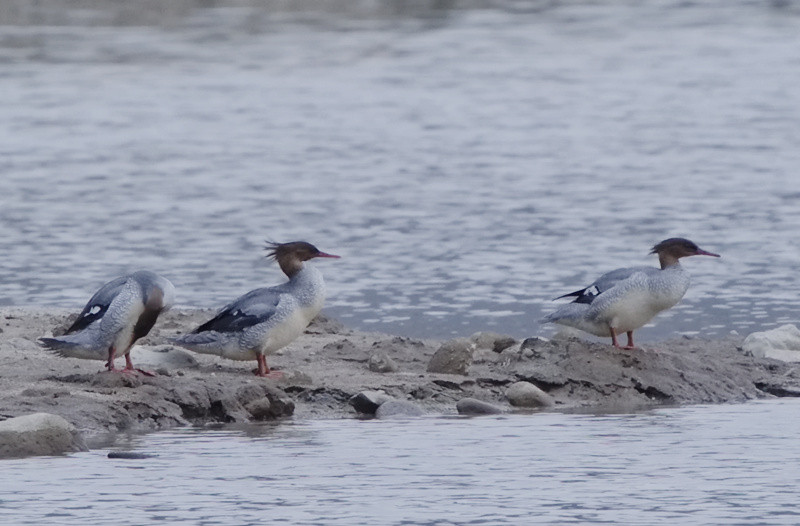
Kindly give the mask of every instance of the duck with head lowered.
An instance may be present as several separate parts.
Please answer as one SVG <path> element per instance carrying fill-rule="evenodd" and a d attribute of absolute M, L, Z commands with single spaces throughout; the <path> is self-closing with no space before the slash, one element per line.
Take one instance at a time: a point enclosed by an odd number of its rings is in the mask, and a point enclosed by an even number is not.
<path fill-rule="evenodd" d="M 588 287 L 563 295 L 556 299 L 574 297 L 573 301 L 545 317 L 543 321 L 573 327 L 597 336 L 611 337 L 614 347 L 620 347 L 617 338 L 618 334 L 627 333 L 628 340 L 625 349 L 634 349 L 633 332 L 646 324 L 659 313 L 676 305 L 684 296 L 690 284 L 690 277 L 678 261 L 684 257 L 699 255 L 719 257 L 719 255 L 701 249 L 693 242 L 684 238 L 669 238 L 655 245 L 650 252 L 659 256 L 660 268 L 641 266 L 617 269 L 603 275 Z"/>
<path fill-rule="evenodd" d="M 40 344 L 62 356 L 89 359 L 101 359 L 106 361 L 106 368 L 110 371 L 118 371 L 113 362 L 117 356 L 125 356 L 126 366 L 121 371 L 126 373 L 137 372 L 152 376 L 150 372 L 135 368 L 130 357 L 131 348 L 138 339 L 147 335 L 156 322 L 159 315 L 174 305 L 175 289 L 171 282 L 160 275 L 147 271 L 137 271 L 132 274 L 120 277 L 105 284 L 93 295 L 76 320 L 62 336 L 39 338 Z"/>
<path fill-rule="evenodd" d="M 338 256 L 322 252 L 313 245 L 303 241 L 284 243 L 268 243 L 268 256 L 276 261 L 289 280 L 281 285 L 256 289 L 243 295 L 224 307 L 210 320 L 174 341 L 179 345 L 199 353 L 216 355 L 233 360 L 256 360 L 258 365 L 255 374 L 264 377 L 280 376 L 267 367 L 266 357 L 292 342 L 300 335 L 321 310 L 325 297 L 325 286 L 321 272 L 305 262 L 315 258 L 340 258 Z"/>

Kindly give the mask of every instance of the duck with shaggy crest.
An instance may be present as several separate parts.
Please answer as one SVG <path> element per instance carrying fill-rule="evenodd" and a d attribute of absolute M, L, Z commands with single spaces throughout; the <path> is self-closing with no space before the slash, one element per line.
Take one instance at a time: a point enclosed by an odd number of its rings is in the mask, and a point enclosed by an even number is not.
<path fill-rule="evenodd" d="M 258 365 L 255 374 L 264 377 L 278 377 L 281 373 L 270 371 L 265 358 L 298 338 L 321 310 L 325 297 L 325 286 L 321 272 L 305 262 L 315 258 L 340 258 L 323 252 L 304 240 L 285 243 L 267 242 L 268 256 L 276 261 L 289 280 L 281 285 L 256 289 L 247 293 L 225 306 L 210 320 L 175 341 L 179 345 L 198 353 L 211 354 L 234 360 L 256 360 Z"/>

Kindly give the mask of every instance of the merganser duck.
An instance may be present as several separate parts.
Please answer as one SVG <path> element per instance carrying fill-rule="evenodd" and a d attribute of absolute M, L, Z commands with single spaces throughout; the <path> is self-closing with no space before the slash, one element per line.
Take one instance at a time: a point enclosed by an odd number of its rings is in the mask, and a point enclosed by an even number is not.
<path fill-rule="evenodd" d="M 130 355 L 131 348 L 138 339 L 148 334 L 156 322 L 159 315 L 174 304 L 175 290 L 171 282 L 160 275 L 147 271 L 139 271 L 132 274 L 120 277 L 105 284 L 94 294 L 79 315 L 63 336 L 39 339 L 40 344 L 62 356 L 89 359 L 105 359 L 108 371 L 116 371 L 113 360 L 122 354 L 126 360 L 126 365 L 122 372 L 140 372 L 152 377 L 153 373 L 134 368 Z"/>
<path fill-rule="evenodd" d="M 266 362 L 266 357 L 295 340 L 322 309 L 325 297 L 325 287 L 322 275 L 316 268 L 303 262 L 316 258 L 340 258 L 338 256 L 322 252 L 313 245 L 302 241 L 285 243 L 269 243 L 267 247 L 269 257 L 275 260 L 289 279 L 286 283 L 272 287 L 256 289 L 238 298 L 221 309 L 216 316 L 189 333 L 175 340 L 177 344 L 198 353 L 211 354 L 234 360 L 257 360 L 256 375 L 264 377 L 278 377 L 281 373 L 271 372 Z"/>
<path fill-rule="evenodd" d="M 679 258 L 697 255 L 721 257 L 717 254 L 700 249 L 694 242 L 683 238 L 669 238 L 655 245 L 649 253 L 658 255 L 661 269 L 643 266 L 618 269 L 607 273 L 587 287 L 557 298 L 575 297 L 573 302 L 563 306 L 546 317 L 543 321 L 574 327 L 597 336 L 612 338 L 612 345 L 620 348 L 616 335 L 627 332 L 628 341 L 625 349 L 634 349 L 633 331 L 645 325 L 657 314 L 674 306 L 682 299 L 690 284 L 690 276 L 679 263 Z"/>

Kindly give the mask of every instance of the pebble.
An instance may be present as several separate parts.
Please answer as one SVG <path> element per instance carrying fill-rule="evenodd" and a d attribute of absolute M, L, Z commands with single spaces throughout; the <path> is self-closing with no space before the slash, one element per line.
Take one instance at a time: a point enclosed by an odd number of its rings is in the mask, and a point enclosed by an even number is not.
<path fill-rule="evenodd" d="M 368 362 L 368 367 L 371 371 L 380 373 L 397 372 L 399 368 L 395 361 L 386 353 L 382 351 L 378 351 L 370 356 Z"/>

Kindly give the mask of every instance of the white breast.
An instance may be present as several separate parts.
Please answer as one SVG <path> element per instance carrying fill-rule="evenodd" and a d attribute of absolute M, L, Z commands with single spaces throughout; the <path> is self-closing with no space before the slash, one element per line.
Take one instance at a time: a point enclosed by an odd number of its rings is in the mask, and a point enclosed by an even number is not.
<path fill-rule="evenodd" d="M 689 275 L 677 265 L 652 275 L 648 276 L 643 273 L 632 276 L 624 283 L 620 284 L 618 290 L 608 291 L 614 293 L 595 306 L 593 316 L 595 320 L 614 327 L 620 333 L 635 330 L 645 325 L 659 313 L 674 306 L 681 300 L 689 286 Z"/>

